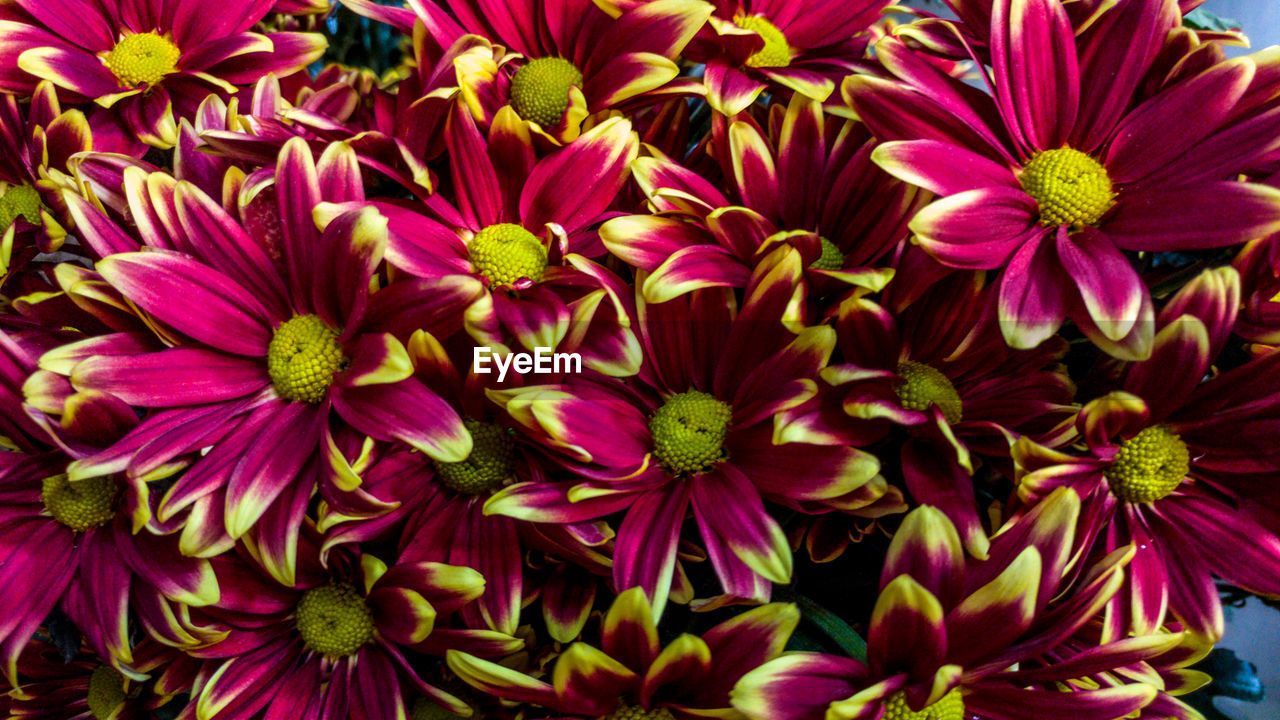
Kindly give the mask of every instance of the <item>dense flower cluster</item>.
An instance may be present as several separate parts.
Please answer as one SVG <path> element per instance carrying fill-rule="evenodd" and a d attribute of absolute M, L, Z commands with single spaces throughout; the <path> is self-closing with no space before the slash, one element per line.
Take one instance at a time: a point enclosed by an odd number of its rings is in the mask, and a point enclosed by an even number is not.
<path fill-rule="evenodd" d="M 947 13 L 909 12 L 878 0 L 341 0 L 13 0 L 0 5 L 0 715 L 33 720 L 436 720 L 459 717 L 618 720 L 1198 720 L 1179 698 L 1209 680 L 1191 669 L 1225 631 L 1217 583 L 1280 598 L 1280 50 L 1226 51 L 1240 36 L 1183 25 L 1196 0 L 945 0 Z M 400 35 L 403 58 L 384 73 L 325 62 L 327 17 L 337 13 Z"/>

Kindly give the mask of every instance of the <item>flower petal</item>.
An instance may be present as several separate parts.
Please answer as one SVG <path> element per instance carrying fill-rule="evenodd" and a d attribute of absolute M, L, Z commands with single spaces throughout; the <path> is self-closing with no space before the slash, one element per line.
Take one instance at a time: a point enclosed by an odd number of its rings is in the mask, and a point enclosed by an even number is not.
<path fill-rule="evenodd" d="M 71 383 L 78 389 L 96 389 L 112 394 L 132 405 L 144 407 L 178 407 L 226 401 L 252 395 L 266 387 L 270 381 L 263 363 L 202 349 L 190 348 L 173 348 L 167 350 L 135 356 L 96 356 L 77 364 L 71 374 Z"/>
<path fill-rule="evenodd" d="M 472 440 L 455 409 L 433 392 L 414 379 L 398 382 L 342 388 L 340 392 L 332 393 L 334 407 L 345 420 L 364 433 L 379 440 L 400 440 L 422 451 L 432 458 L 444 462 L 460 462 L 472 451 Z"/>
<path fill-rule="evenodd" d="M 184 255 L 154 251 L 118 254 L 100 260 L 96 268 L 103 277 L 140 308 L 164 323 L 200 342 L 229 353 L 264 358 L 272 335 L 268 312 L 254 296 L 231 278 Z"/>

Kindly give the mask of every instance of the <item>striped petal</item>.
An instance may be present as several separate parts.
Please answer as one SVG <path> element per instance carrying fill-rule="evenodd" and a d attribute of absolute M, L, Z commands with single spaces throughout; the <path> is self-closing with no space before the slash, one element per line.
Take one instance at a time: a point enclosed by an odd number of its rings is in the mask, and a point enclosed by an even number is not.
<path fill-rule="evenodd" d="M 1007 644 L 1021 635 L 1031 624 L 1036 609 L 1037 593 L 1041 578 L 1041 562 L 1039 553 L 1033 548 L 1028 547 L 994 580 L 972 593 L 946 615 L 946 626 L 949 651 L 947 661 L 963 666 L 994 651 L 1003 650 Z"/>
<path fill-rule="evenodd" d="M 1011 171 L 987 158 L 957 145 L 935 140 L 888 141 L 876 147 L 871 156 L 873 161 L 891 175 L 944 197 L 967 191 L 995 187 L 1021 190 L 1018 180 Z"/>
<path fill-rule="evenodd" d="M 270 382 L 262 362 L 195 348 L 175 348 L 131 357 L 96 356 L 79 363 L 70 374 L 71 383 L 78 389 L 96 389 L 112 394 L 132 405 L 144 407 L 177 407 L 227 401 L 251 395 L 265 388 Z"/>
<path fill-rule="evenodd" d="M 659 641 L 652 609 L 642 587 L 633 587 L 618 594 L 605 618 L 602 634 L 602 647 L 605 653 L 621 662 L 639 674 L 645 672 L 659 652 Z"/>
<path fill-rule="evenodd" d="M 998 316 L 1002 332 L 1009 346 L 1019 349 L 1035 348 L 1058 331 L 1064 321 L 1068 303 L 1067 288 L 1065 274 L 1057 258 L 1054 244 L 1047 237 L 1026 243 L 1015 253 L 1001 277 L 998 294 Z"/>
<path fill-rule="evenodd" d="M 315 453 L 325 415 L 302 403 L 293 402 L 283 405 L 260 430 L 257 440 L 242 456 L 232 472 L 227 485 L 225 519 L 227 532 L 233 538 L 239 538 L 253 526 L 291 483 L 306 480 L 297 476 L 304 463 Z"/>
<path fill-rule="evenodd" d="M 1038 208 L 1034 201 L 1022 191 L 1003 187 L 990 187 L 958 193 L 938 200 L 921 209 L 910 222 L 910 228 L 917 236 L 916 241 L 939 262 L 954 267 L 969 269 L 992 269 L 1008 263 L 1014 252 L 1027 243 L 1029 232 L 1033 229 Z"/>
<path fill-rule="evenodd" d="M 694 511 L 698 518 L 731 548 L 735 555 L 755 572 L 776 583 L 790 583 L 792 568 L 792 558 L 789 544 L 780 526 L 765 510 L 759 495 L 748 478 L 735 468 L 725 465 L 692 481 L 693 488 L 692 497 Z"/>
<path fill-rule="evenodd" d="M 937 598 L 908 575 L 899 575 L 888 583 L 882 590 L 874 608 L 867 640 L 867 657 L 870 668 L 880 677 L 905 672 L 914 681 L 926 681 L 942 663 L 947 654 L 948 639 L 944 623 L 944 610 Z"/>
<path fill-rule="evenodd" d="M 520 200 L 520 215 L 526 227 L 540 228 L 549 223 L 557 223 L 572 233 L 594 220 L 611 204 L 629 173 L 629 164 L 638 155 L 638 141 L 632 130 L 630 122 L 621 118 L 613 118 L 593 128 L 563 149 L 539 162 L 529 176 Z M 564 178 L 575 178 L 573 186 L 566 185 Z"/>
<path fill-rule="evenodd" d="M 690 491 L 686 483 L 672 483 L 667 486 L 648 491 L 636 497 L 619 528 L 616 541 L 613 573 L 615 585 L 622 588 L 642 587 L 652 603 L 654 615 L 660 618 L 668 598 L 675 570 L 677 549 L 680 532 L 690 499 Z"/>
<path fill-rule="evenodd" d="M 103 277 L 139 307 L 159 320 L 200 342 L 226 352 L 254 357 L 264 357 L 271 338 L 271 322 L 266 310 L 252 294 L 231 278 L 188 257 L 175 253 L 137 252 L 114 255 L 98 262 L 97 269 Z"/>
<path fill-rule="evenodd" d="M 679 636 L 665 647 L 647 670 L 639 696 L 640 702 L 646 706 L 650 705 L 654 694 L 663 690 L 664 686 L 673 685 L 695 688 L 709 675 L 712 667 L 712 654 L 706 643 L 699 637 L 685 633 Z"/>
<path fill-rule="evenodd" d="M 528 703 L 545 707 L 556 707 L 556 690 L 548 684 L 501 665 L 455 650 L 447 650 L 446 661 L 450 669 L 469 685 L 488 694 L 514 701 Z"/>
<path fill-rule="evenodd" d="M 23 50 L 16 63 L 23 70 L 37 77 L 90 98 L 98 99 L 110 106 L 115 99 L 137 92 L 123 89 L 115 77 L 100 60 L 86 51 L 61 45 L 53 45 Z"/>
<path fill-rule="evenodd" d="M 733 178 L 745 205 L 768 218 L 778 218 L 780 196 L 779 181 L 771 149 L 768 143 L 754 126 L 741 120 L 731 125 L 728 132 L 729 150 L 732 161 Z"/>
<path fill-rule="evenodd" d="M 942 512 L 933 507 L 925 505 L 914 510 L 906 516 L 890 544 L 881 575 L 881 588 L 900 575 L 908 575 L 925 590 L 942 601 L 946 607 L 954 606 L 961 588 L 959 584 L 964 572 L 964 555 L 959 536 L 954 526 Z"/>
<path fill-rule="evenodd" d="M 472 448 L 472 439 L 454 408 L 418 381 L 410 379 L 399 382 L 340 388 L 340 392 L 332 393 L 334 407 L 342 417 L 354 427 L 377 440 L 401 440 L 442 462 L 459 462 L 469 454 Z"/>
<path fill-rule="evenodd" d="M 1077 115 L 1080 89 L 1078 61 L 1074 34 L 1067 13 L 1058 0 L 998 0 L 992 5 L 991 38 L 992 72 L 998 89 L 997 98 L 1007 122 L 1019 132 L 1029 149 L 1044 150 L 1061 147 L 1073 127 Z"/>
<path fill-rule="evenodd" d="M 638 690 L 641 680 L 633 671 L 599 650 L 579 641 L 570 646 L 557 660 L 552 673 L 553 686 L 560 701 L 578 713 L 586 715 L 606 714 L 617 706 L 619 696 Z"/>
<path fill-rule="evenodd" d="M 732 706 L 752 720 L 811 720 L 828 716 L 828 707 L 831 703 L 855 697 L 867 684 L 868 672 L 864 665 L 853 659 L 810 652 L 797 652 L 784 655 L 749 672 L 738 681 L 731 694 Z"/>

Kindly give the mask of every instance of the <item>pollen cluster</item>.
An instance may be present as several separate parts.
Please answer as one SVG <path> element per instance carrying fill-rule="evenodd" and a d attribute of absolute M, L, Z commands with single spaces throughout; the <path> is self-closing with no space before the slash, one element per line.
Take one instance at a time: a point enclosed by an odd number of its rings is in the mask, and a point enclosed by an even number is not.
<path fill-rule="evenodd" d="M 105 524 L 116 516 L 115 501 L 119 493 L 119 487 L 115 479 L 108 476 L 85 479 L 72 483 L 64 473 L 43 479 L 41 498 L 47 512 L 58 522 L 74 531 L 82 532 Z"/>
<path fill-rule="evenodd" d="M 755 15 L 739 15 L 734 18 L 734 22 L 737 26 L 757 33 L 762 39 L 764 43 L 763 47 L 746 60 L 745 64 L 750 67 L 786 67 L 791 63 L 792 52 L 782 31 L 763 16 Z"/>
<path fill-rule="evenodd" d="M 903 408 L 924 412 L 932 403 L 939 407 L 948 423 L 955 424 L 962 419 L 962 401 L 950 379 L 940 371 L 926 364 L 912 361 L 901 361 L 897 368 L 897 373 L 903 380 L 895 389 Z"/>
<path fill-rule="evenodd" d="M 654 457 L 673 475 L 693 474 L 704 471 L 724 458 L 723 443 L 727 435 L 732 410 L 729 405 L 704 392 L 692 390 L 672 396 L 655 411 L 648 424 L 654 443 Z"/>
<path fill-rule="evenodd" d="M 121 38 L 104 59 L 105 64 L 125 87 L 135 87 L 142 84 L 153 85 L 157 83 L 165 76 L 176 71 L 176 65 L 180 55 L 178 47 L 169 39 L 154 32 L 126 35 Z"/>
<path fill-rule="evenodd" d="M 19 216 L 33 224 L 40 224 L 40 212 L 43 206 L 39 192 L 33 187 L 29 185 L 13 185 L 0 196 L 0 231 L 7 229 Z"/>
<path fill-rule="evenodd" d="M 557 57 L 532 59 L 513 75 L 510 87 L 510 102 L 513 109 L 521 118 L 534 122 L 544 128 L 554 128 L 558 126 L 569 105 L 569 91 L 572 86 L 582 87 L 583 75 L 570 61 Z"/>
<path fill-rule="evenodd" d="M 1178 435 L 1163 426 L 1153 426 L 1145 429 L 1122 443 L 1116 455 L 1104 472 L 1113 493 L 1120 500 L 1131 503 L 1148 503 L 1164 498 L 1180 485 L 1189 470 L 1189 451 Z"/>
<path fill-rule="evenodd" d="M 91 674 L 88 688 L 87 701 L 91 714 L 98 720 L 108 720 L 114 717 L 116 712 L 125 701 L 127 697 L 124 689 L 125 678 L 121 673 L 108 665 L 99 665 Z"/>
<path fill-rule="evenodd" d="M 820 238 L 821 244 L 821 255 L 808 266 L 812 269 L 825 270 L 838 270 L 842 268 L 845 260 L 844 255 L 834 243 L 824 237 Z"/>
<path fill-rule="evenodd" d="M 338 342 L 339 333 L 313 314 L 294 317 L 277 328 L 268 347 L 268 372 L 277 394 L 286 400 L 317 404 L 326 397 L 334 375 L 345 367 L 347 361 Z"/>
<path fill-rule="evenodd" d="M 666 708 L 660 707 L 648 710 L 639 706 L 621 705 L 601 720 L 673 720 L 673 714 Z"/>
<path fill-rule="evenodd" d="M 468 494 L 480 494 L 499 489 L 511 479 L 515 461 L 515 444 L 511 435 L 503 427 L 466 417 L 462 422 L 473 438 L 473 446 L 470 454 L 460 462 L 436 462 L 439 481 L 444 485 L 458 492 Z"/>
<path fill-rule="evenodd" d="M 537 237 L 520 225 L 511 223 L 500 223 L 483 228 L 468 244 L 468 251 L 474 270 L 488 280 L 490 288 L 510 284 L 522 278 L 528 278 L 534 282 L 541 281 L 547 266 L 547 251 Z"/>
<path fill-rule="evenodd" d="M 1071 148 L 1062 148 L 1041 152 L 1032 158 L 1018 176 L 1022 188 L 1039 204 L 1041 224 L 1048 226 L 1068 225 L 1074 227 L 1093 225 L 1113 206 L 1115 196 L 1111 181 L 1103 165 L 1089 155 Z"/>
<path fill-rule="evenodd" d="M 330 657 L 344 657 L 352 655 L 373 638 L 374 627 L 370 611 L 364 599 L 351 584 L 335 583 L 308 590 L 304 593 L 296 608 L 296 626 L 305 645 L 314 652 Z"/>
<path fill-rule="evenodd" d="M 949 692 L 936 702 L 918 711 L 912 711 L 907 703 L 904 692 L 900 691 L 895 694 L 886 702 L 883 720 L 964 720 L 964 705 L 962 695 L 958 687 Z"/>

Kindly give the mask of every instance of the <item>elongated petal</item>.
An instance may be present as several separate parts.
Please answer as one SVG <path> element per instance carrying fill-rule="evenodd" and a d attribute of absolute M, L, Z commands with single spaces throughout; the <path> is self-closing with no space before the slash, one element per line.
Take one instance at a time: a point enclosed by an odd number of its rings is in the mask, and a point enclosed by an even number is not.
<path fill-rule="evenodd" d="M 641 680 L 633 671 L 599 650 L 579 641 L 570 646 L 557 660 L 552 674 L 553 686 L 561 702 L 584 714 L 593 715 L 612 710 L 618 702 L 617 698 L 625 693 L 637 690 Z"/>
<path fill-rule="evenodd" d="M 1176 188 L 1150 188 L 1125 195 L 1101 228 L 1123 249 L 1155 252 L 1212 248 L 1248 241 L 1280 230 L 1280 190 L 1266 186 L 1233 182 L 1207 182 Z"/>
<path fill-rule="evenodd" d="M 370 281 L 377 267 L 382 261 L 388 242 L 388 220 L 374 208 L 366 207 L 361 210 L 343 213 L 329 222 L 322 233 L 317 251 L 319 266 L 311 271 L 315 277 L 313 305 L 317 313 L 322 319 L 336 327 L 351 328 L 359 325 L 368 302 Z"/>
<path fill-rule="evenodd" d="M 811 652 L 797 652 L 788 654 L 771 661 L 744 675 L 731 692 L 734 707 L 753 720 L 809 720 L 826 716 L 829 703 L 852 697 L 865 685 L 869 673 L 864 665 L 853 659 Z"/>
<path fill-rule="evenodd" d="M 1067 13 L 1058 0 L 996 0 L 992 6 L 991 31 L 992 70 L 997 88 L 997 100 L 1005 117 L 1017 129 L 1028 147 L 1037 151 L 1060 147 L 1072 129 L 1078 109 L 1080 86 L 1075 39 Z"/>
<path fill-rule="evenodd" d="M 617 587 L 641 587 L 650 598 L 655 616 L 660 618 L 668 598 L 675 569 L 677 547 L 681 528 L 690 498 L 690 490 L 685 483 L 673 483 L 666 487 L 648 491 L 636 498 L 618 530 L 614 562 L 614 581 Z"/>
<path fill-rule="evenodd" d="M 908 575 L 898 575 L 882 589 L 873 611 L 867 642 L 867 659 L 872 671 L 881 676 L 906 672 L 915 682 L 927 679 L 946 657 L 948 640 L 943 621 L 944 610 L 937 598 Z"/>
<path fill-rule="evenodd" d="M 609 252 L 637 268 L 652 272 L 677 251 L 690 246 L 707 243 L 710 239 L 704 231 L 692 224 L 673 218 L 645 215 L 629 215 L 608 220 L 599 229 L 600 238 Z"/>
<path fill-rule="evenodd" d="M 143 310 L 194 339 L 220 350 L 241 355 L 264 357 L 271 337 L 270 320 L 264 307 L 253 295 L 227 276 L 192 259 L 175 253 L 120 253 L 99 261 L 97 268 L 104 278 Z"/>
<path fill-rule="evenodd" d="M 871 156 L 873 161 L 891 175 L 945 197 L 962 192 L 991 187 L 1004 187 L 1017 190 L 1021 189 L 1014 174 L 1007 168 L 962 147 L 937 140 L 890 141 L 877 146 Z"/>
<path fill-rule="evenodd" d="M 114 45 L 115 38 L 107 19 L 95 4 L 76 0 L 18 0 L 15 4 L 30 13 L 34 18 L 57 34 L 74 42 L 92 52 L 108 50 Z"/>
<path fill-rule="evenodd" d="M 41 79 L 48 80 L 61 87 L 94 99 L 119 97 L 123 90 L 114 76 L 101 61 L 86 51 L 61 45 L 28 48 L 18 56 L 17 63 L 21 69 Z"/>
<path fill-rule="evenodd" d="M 449 650 L 446 655 L 446 661 L 450 669 L 468 684 L 486 693 L 518 702 L 526 702 L 546 707 L 556 705 L 556 693 L 552 686 L 511 669 L 455 650 Z"/>
<path fill-rule="evenodd" d="M 1030 349 L 1038 346 L 1056 332 L 1064 322 L 1068 301 L 1067 288 L 1061 264 L 1058 260 L 1054 244 L 1048 237 L 1025 243 L 1014 255 L 1000 280 L 998 295 L 998 316 L 1003 335 L 1010 346 L 1019 349 Z"/>
<path fill-rule="evenodd" d="M 307 481 L 296 477 L 305 462 L 316 450 L 324 415 L 303 403 L 286 403 L 261 430 L 258 441 L 244 454 L 230 475 L 226 496 L 226 529 L 231 538 L 239 538 L 265 513 L 268 507 L 292 482 Z"/>
<path fill-rule="evenodd" d="M 614 56 L 609 61 L 609 71 L 590 78 L 583 89 L 593 108 L 612 106 L 664 85 L 679 75 L 679 69 L 673 61 L 653 53 L 637 52 Z"/>
<path fill-rule="evenodd" d="M 792 566 L 791 551 L 785 535 L 779 525 L 765 510 L 758 493 L 744 474 L 730 466 L 723 466 L 716 471 L 699 477 L 693 481 L 693 505 L 695 513 L 728 544 L 733 551 L 748 567 L 773 582 L 786 583 L 790 581 Z"/>
<path fill-rule="evenodd" d="M 95 389 L 110 393 L 132 405 L 144 407 L 179 407 L 232 400 L 251 395 L 266 387 L 270 382 L 263 363 L 206 350 L 191 348 L 174 348 L 163 351 L 130 357 L 95 356 L 79 363 L 71 373 L 71 382 L 77 389 Z"/>
<path fill-rule="evenodd" d="M 376 439 L 387 440 L 398 439 L 422 451 L 434 459 L 445 462 L 459 462 L 469 454 L 472 448 L 472 441 L 455 409 L 437 395 L 415 380 L 343 388 L 333 395 L 334 407 L 342 417 L 358 429 Z"/>
<path fill-rule="evenodd" d="M 605 617 L 602 637 L 603 641 L 602 647 L 605 652 L 638 673 L 645 673 L 659 652 L 659 640 L 652 610 L 643 588 L 634 587 L 619 593 Z"/>
<path fill-rule="evenodd" d="M 1124 255 L 1117 250 L 1108 237 L 1092 228 L 1086 228 L 1080 232 L 1070 234 L 1066 227 L 1059 227 L 1056 240 L 1057 255 L 1063 266 L 1078 288 L 1086 309 L 1101 332 L 1111 339 L 1118 340 L 1126 336 L 1137 321 L 1146 289 L 1137 273 Z"/>
<path fill-rule="evenodd" d="M 1041 575 L 1040 555 L 1035 549 L 1028 547 L 994 580 L 968 596 L 946 616 L 946 626 L 949 651 L 947 661 L 962 665 L 983 656 L 991 650 L 998 650 L 1023 633 L 1033 621 Z"/>
<path fill-rule="evenodd" d="M 669 257 L 643 281 L 644 298 L 650 303 L 662 303 L 689 292 L 703 288 L 718 287 L 745 288 L 751 270 L 727 251 L 717 245 L 694 245 L 678 250 Z"/>
<path fill-rule="evenodd" d="M 977 512 L 971 471 L 964 467 L 965 458 L 957 456 L 955 447 L 949 442 L 916 438 L 905 443 L 901 453 L 903 473 L 908 489 L 917 502 L 933 505 L 945 513 L 957 530 L 966 548 L 977 558 L 986 558 L 989 542 Z"/>
<path fill-rule="evenodd" d="M 520 200 L 520 216 L 527 227 L 540 228 L 549 223 L 557 223 L 571 233 L 597 218 L 613 200 L 628 174 L 628 165 L 638 155 L 638 142 L 628 121 L 615 117 L 593 128 L 562 150 L 539 162 L 529 176 Z M 574 187 L 568 187 L 563 178 L 577 178 Z"/>
<path fill-rule="evenodd" d="M 933 202 L 918 212 L 909 226 L 917 236 L 917 242 L 940 262 L 949 266 L 971 269 L 991 269 L 1006 264 L 1015 251 L 1028 242 L 1028 233 L 1033 227 L 1038 210 L 1034 201 L 1022 191 L 1000 186 L 962 192 Z"/>
<path fill-rule="evenodd" d="M 966 699 L 966 710 L 997 720 L 1021 720 L 1029 715 L 1047 720 L 1073 720 L 1083 717 L 1116 720 L 1127 717 L 1144 707 L 1156 697 L 1156 688 L 1144 683 L 1135 683 L 1122 686 L 1097 690 L 1079 690 L 1065 692 L 983 686 L 983 692 Z"/>
<path fill-rule="evenodd" d="M 924 589 L 950 607 L 958 600 L 959 583 L 964 571 L 964 556 L 959 536 L 954 526 L 946 516 L 936 508 L 924 505 L 908 514 L 891 542 L 881 575 L 881 588 L 900 575 L 909 575 Z"/>
<path fill-rule="evenodd" d="M 1221 124 L 1244 93 L 1254 75 L 1255 66 L 1248 58 L 1238 58 L 1219 63 L 1208 70 L 1155 96 L 1128 114 L 1117 126 L 1104 163 L 1112 180 L 1119 183 L 1131 183 L 1145 178 L 1178 159 L 1186 150 L 1195 146 Z M 1156 144 L 1151 139 L 1162 136 L 1162 124 L 1169 116 L 1182 118 L 1182 131 Z"/>
<path fill-rule="evenodd" d="M 768 218 L 778 217 L 778 204 L 780 197 L 779 182 L 772 152 L 767 142 L 753 126 L 739 120 L 730 126 L 728 136 L 734 179 L 745 205 Z"/>

